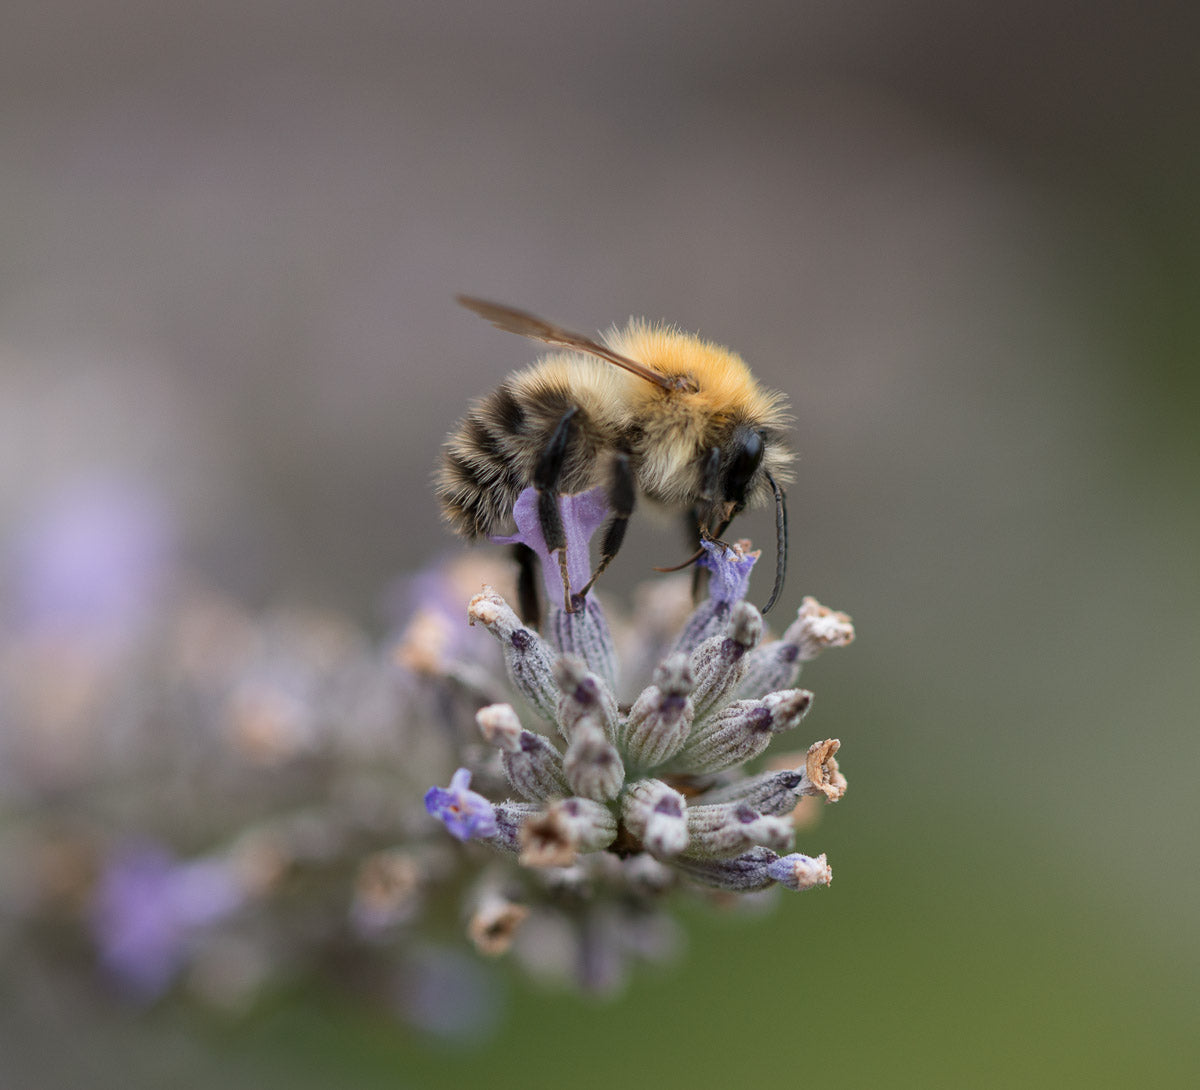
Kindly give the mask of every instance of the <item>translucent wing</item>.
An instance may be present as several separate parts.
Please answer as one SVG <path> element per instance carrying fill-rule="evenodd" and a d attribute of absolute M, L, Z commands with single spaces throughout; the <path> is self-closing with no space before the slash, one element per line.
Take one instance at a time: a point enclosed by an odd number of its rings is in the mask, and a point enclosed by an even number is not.
<path fill-rule="evenodd" d="M 462 305 L 490 322 L 499 329 L 553 345 L 591 354 L 626 370 L 665 390 L 673 391 L 691 389 L 692 385 L 687 378 L 664 375 L 630 358 L 623 356 L 591 338 L 570 331 L 522 310 L 459 294 L 456 299 Z"/>

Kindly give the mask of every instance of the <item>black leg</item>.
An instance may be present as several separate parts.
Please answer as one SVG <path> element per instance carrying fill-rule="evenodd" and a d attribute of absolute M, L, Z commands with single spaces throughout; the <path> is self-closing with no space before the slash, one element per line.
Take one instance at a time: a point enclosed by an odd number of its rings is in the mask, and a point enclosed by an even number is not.
<path fill-rule="evenodd" d="M 719 481 L 721 454 L 720 448 L 714 446 L 710 451 L 705 463 L 698 500 L 706 506 L 711 505 L 717 494 Z"/>
<path fill-rule="evenodd" d="M 701 489 L 693 516 L 696 521 L 700 540 L 713 542 L 724 545 L 721 536 L 727 528 L 733 516 L 741 508 L 727 502 L 719 502 L 718 497 L 720 483 L 721 461 L 721 452 L 719 448 L 713 447 L 710 452 L 705 464 L 701 482 Z M 713 522 L 720 523 L 714 532 Z M 701 509 L 704 513 L 702 518 Z"/>
<path fill-rule="evenodd" d="M 571 424 L 577 408 L 572 406 L 561 418 L 539 458 L 534 475 L 534 484 L 538 491 L 538 518 L 548 553 L 558 552 L 564 595 L 564 608 L 568 613 L 573 611 L 567 566 L 566 539 L 558 503 L 560 481 L 571 436 Z"/>
<path fill-rule="evenodd" d="M 586 595 L 620 549 L 630 517 L 634 509 L 636 493 L 634 478 L 627 455 L 620 453 L 614 457 L 608 491 L 608 501 L 612 513 L 602 538 L 599 564 L 580 593 L 581 597 Z"/>
<path fill-rule="evenodd" d="M 537 566 L 536 553 L 529 547 L 521 543 L 515 543 L 512 552 L 518 566 L 517 591 L 520 615 L 523 623 L 536 629 L 540 628 L 541 610 L 537 585 Z"/>
<path fill-rule="evenodd" d="M 696 507 L 685 512 L 684 520 L 687 548 L 694 548 L 701 539 L 701 525 Z M 697 604 L 701 601 L 707 589 L 709 574 L 708 569 L 698 564 L 693 565 L 692 588 L 693 602 Z"/>

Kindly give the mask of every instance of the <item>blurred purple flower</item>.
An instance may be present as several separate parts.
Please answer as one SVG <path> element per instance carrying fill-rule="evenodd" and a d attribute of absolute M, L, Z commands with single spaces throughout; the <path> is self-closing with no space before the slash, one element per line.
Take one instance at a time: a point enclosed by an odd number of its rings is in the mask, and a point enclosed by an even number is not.
<path fill-rule="evenodd" d="M 460 1045 L 484 1040 L 493 1033 L 499 1022 L 502 1004 L 495 981 L 478 963 L 456 951 L 428 948 L 411 954 L 400 977 L 397 998 L 400 1013 L 409 1024 L 426 1033 Z"/>
<path fill-rule="evenodd" d="M 474 552 L 446 561 L 440 561 L 415 574 L 394 580 L 381 598 L 381 609 L 386 621 L 396 633 L 397 661 L 416 673 L 440 675 L 453 666 L 471 663 L 486 670 L 499 664 L 494 638 L 467 623 L 463 603 L 484 584 L 504 579 L 510 568 L 479 552 Z"/>
<path fill-rule="evenodd" d="M 229 916 L 241 905 L 244 895 L 229 865 L 211 859 L 180 863 L 163 847 L 149 841 L 122 847 L 109 862 L 98 882 L 91 919 L 92 930 L 102 965 L 120 985 L 137 998 L 148 1001 L 162 995 L 184 964 L 191 941 L 197 933 Z"/>
<path fill-rule="evenodd" d="M 79 629 L 100 634 L 123 633 L 144 620 L 161 588 L 173 548 L 167 514 L 154 496 L 120 480 L 77 481 L 44 497 L 18 533 L 7 561 L 13 586 L 14 612 L 20 624 L 35 629 Z"/>
<path fill-rule="evenodd" d="M 425 794 L 425 804 L 427 812 L 444 823 L 451 834 L 461 840 L 494 836 L 497 830 L 493 804 L 483 796 L 468 789 L 472 775 L 467 768 L 459 768 L 453 775 L 448 789 L 433 787 Z"/>

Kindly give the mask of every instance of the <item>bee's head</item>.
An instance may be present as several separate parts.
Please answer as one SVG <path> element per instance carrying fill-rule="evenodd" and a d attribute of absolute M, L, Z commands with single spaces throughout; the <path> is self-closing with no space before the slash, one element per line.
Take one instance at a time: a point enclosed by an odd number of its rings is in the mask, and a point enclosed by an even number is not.
<path fill-rule="evenodd" d="M 753 485 L 761 480 L 760 470 L 765 449 L 765 438 L 762 432 L 743 425 L 736 428 L 721 455 L 722 470 L 719 480 L 719 496 L 726 510 L 721 521 L 726 521 L 745 507 Z"/>
<path fill-rule="evenodd" d="M 770 599 L 763 610 L 764 614 L 774 604 L 782 587 L 786 564 L 787 541 L 785 500 L 784 493 L 764 462 L 769 436 L 761 430 L 739 423 L 721 446 L 712 448 L 707 456 L 703 475 L 702 500 L 697 512 L 702 531 L 719 537 L 733 518 L 751 502 L 763 502 L 773 495 L 776 510 L 777 560 L 775 583 Z"/>
<path fill-rule="evenodd" d="M 719 536 L 732 518 L 745 508 L 748 502 L 763 499 L 753 494 L 765 484 L 762 469 L 766 440 L 762 432 L 745 425 L 737 425 L 720 444 L 710 447 L 702 456 L 701 481 L 697 514 L 702 530 Z"/>

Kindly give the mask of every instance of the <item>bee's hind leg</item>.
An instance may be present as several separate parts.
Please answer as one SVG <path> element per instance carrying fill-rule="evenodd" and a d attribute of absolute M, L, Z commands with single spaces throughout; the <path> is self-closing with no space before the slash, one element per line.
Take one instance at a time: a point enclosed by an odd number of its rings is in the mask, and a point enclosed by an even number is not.
<path fill-rule="evenodd" d="M 513 544 L 512 553 L 518 567 L 517 580 L 517 591 L 518 603 L 521 619 L 525 625 L 538 629 L 541 622 L 541 604 L 539 598 L 537 583 L 537 560 L 535 551 L 521 542 Z"/>
<path fill-rule="evenodd" d="M 611 513 L 601 544 L 600 559 L 597 567 L 580 593 L 581 598 L 586 595 L 620 549 L 630 517 L 634 509 L 636 492 L 633 474 L 627 454 L 619 453 L 613 459 L 607 497 Z"/>
<path fill-rule="evenodd" d="M 559 485 L 572 432 L 572 420 L 578 408 L 573 405 L 560 419 L 536 464 L 533 483 L 538 492 L 538 519 L 548 554 L 558 551 L 559 563 L 564 595 L 564 608 L 567 613 L 573 612 L 567 564 L 567 543 L 559 506 Z"/>

